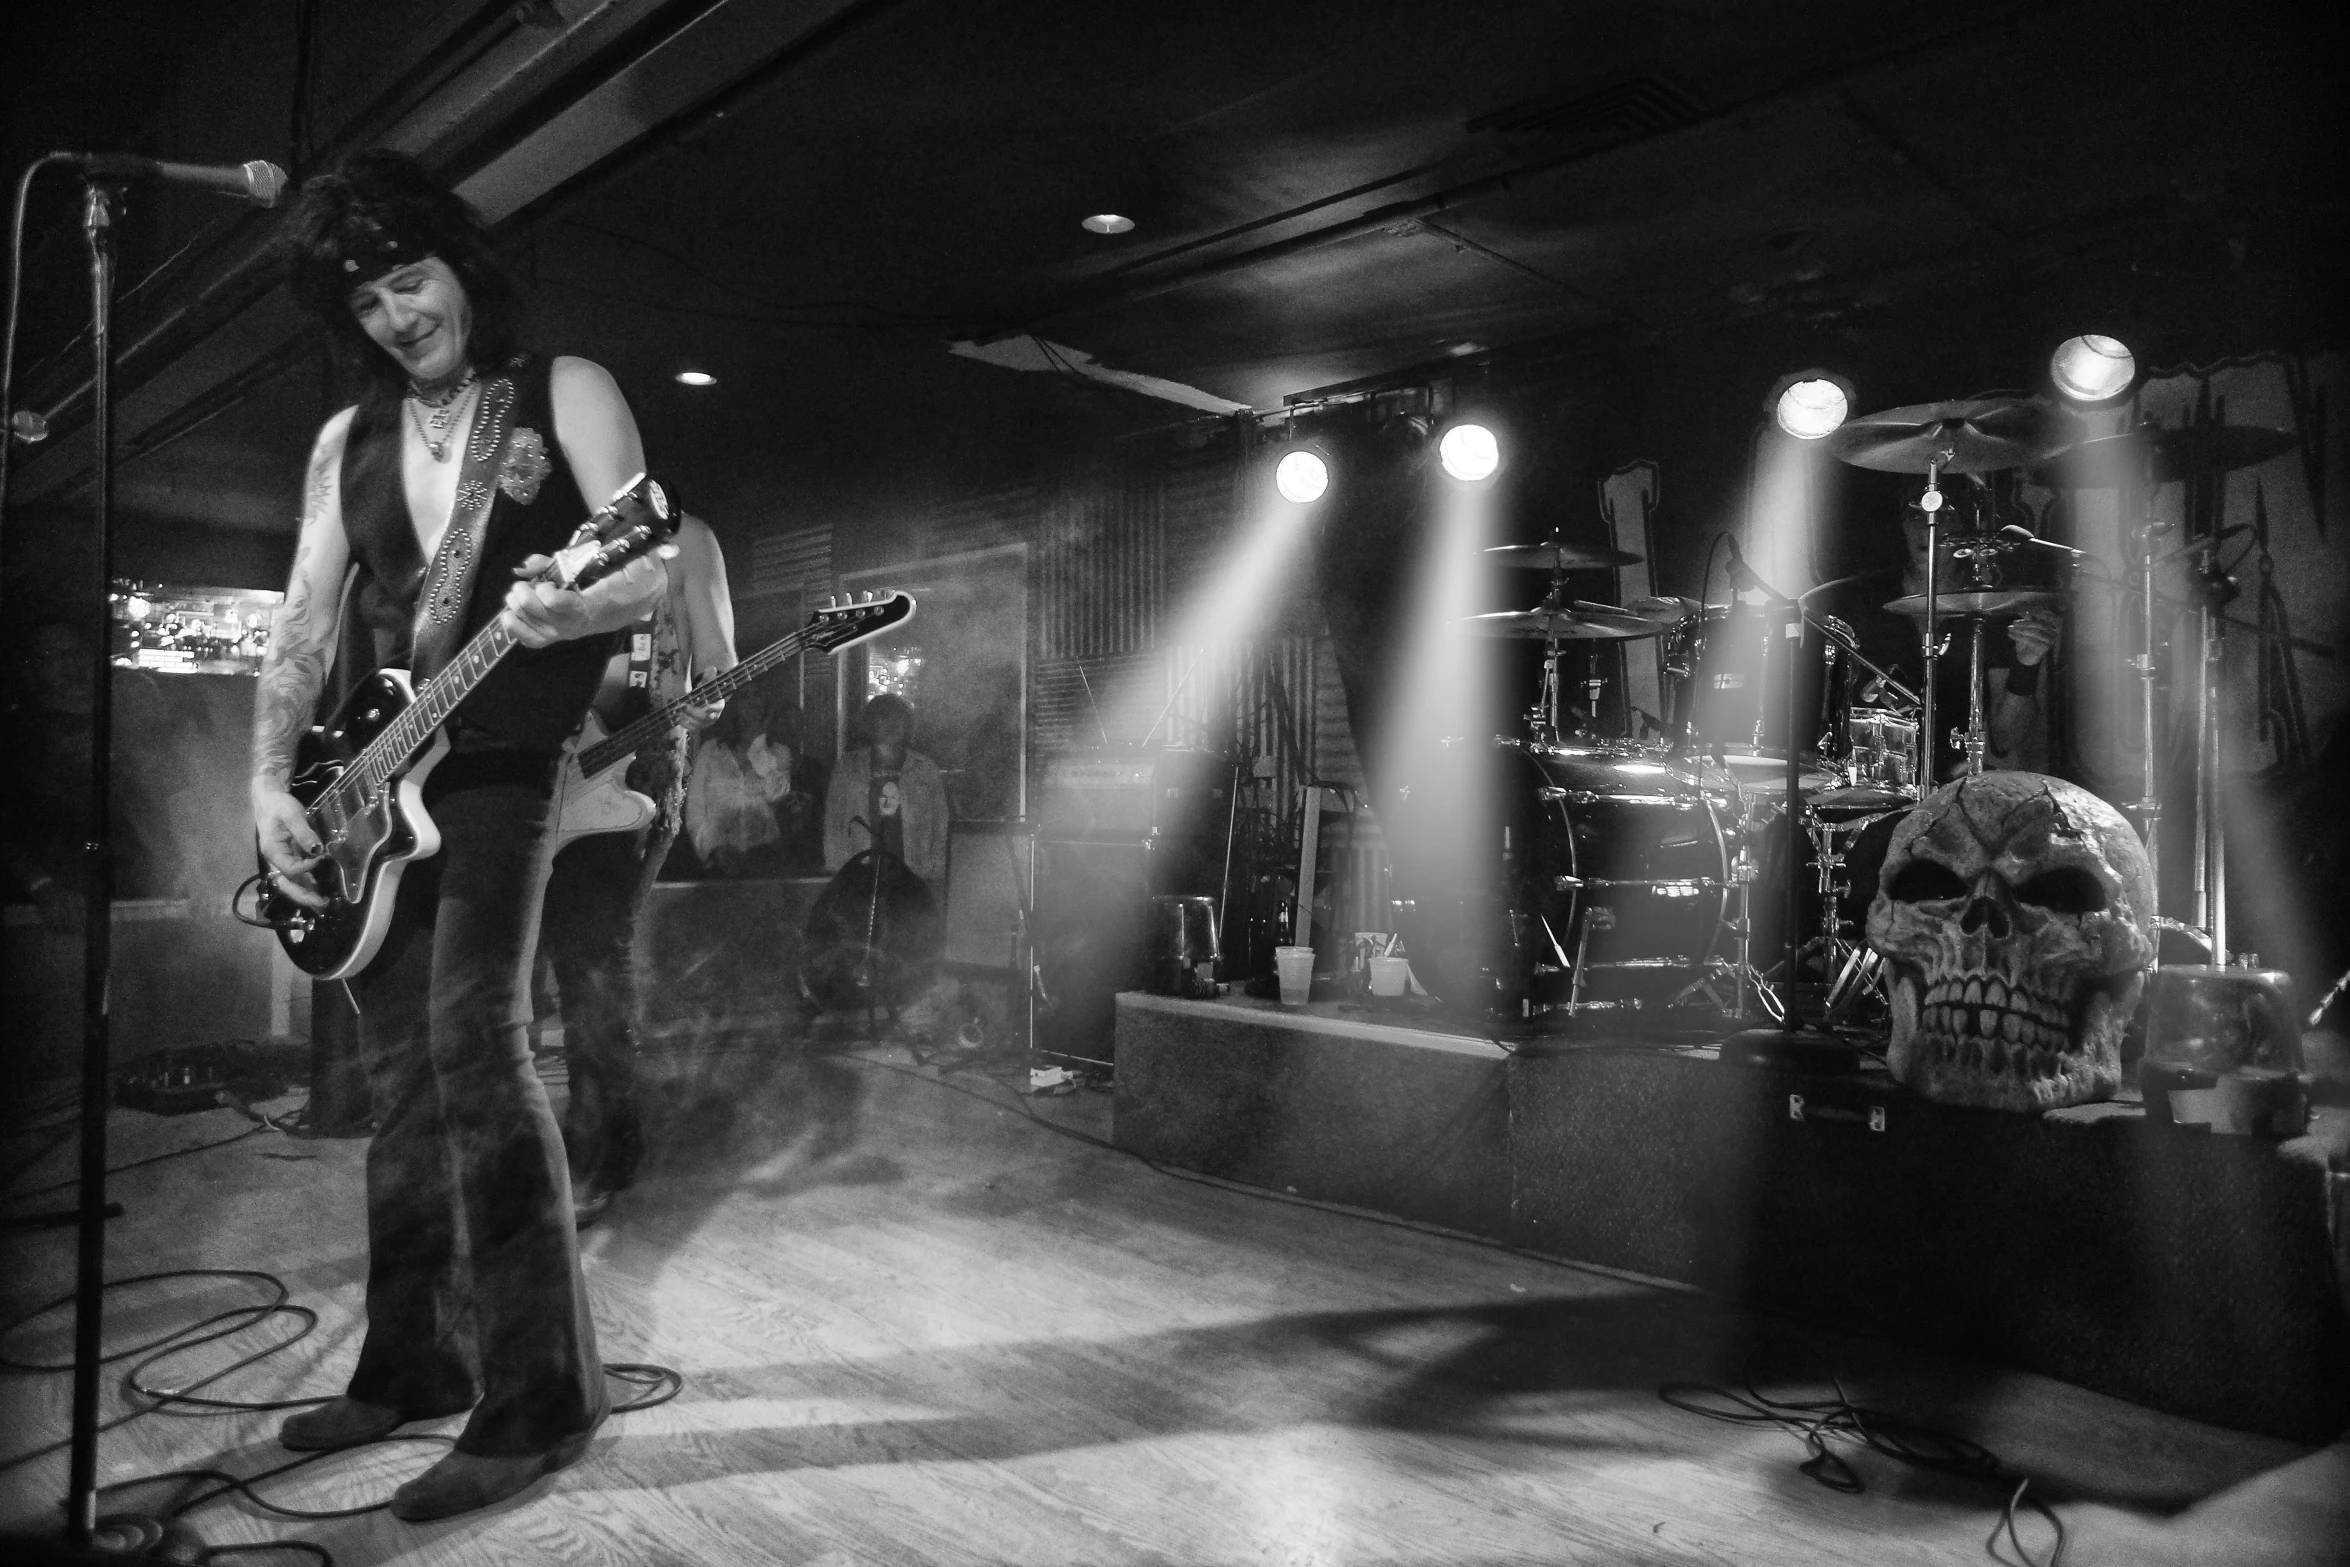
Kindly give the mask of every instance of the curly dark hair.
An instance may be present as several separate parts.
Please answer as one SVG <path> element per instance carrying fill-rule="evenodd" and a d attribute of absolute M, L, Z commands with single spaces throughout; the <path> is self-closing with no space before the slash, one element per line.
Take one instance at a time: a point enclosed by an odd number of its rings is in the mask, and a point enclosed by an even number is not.
<path fill-rule="evenodd" d="M 916 714 L 913 706 L 900 696 L 885 692 L 874 696 L 865 703 L 859 714 L 859 729 L 867 743 L 871 743 L 880 724 L 892 720 L 902 722 L 909 736 L 914 726 Z"/>
<path fill-rule="evenodd" d="M 345 367 L 366 379 L 397 386 L 403 379 L 398 367 L 363 331 L 348 305 L 351 290 L 396 268 L 437 255 L 465 288 L 471 314 L 467 356 L 483 369 L 501 365 L 518 352 L 522 310 L 519 294 L 490 247 L 486 226 L 477 212 L 406 154 L 380 148 L 354 153 L 331 170 L 307 180 L 277 242 L 294 296 L 323 323 Z"/>

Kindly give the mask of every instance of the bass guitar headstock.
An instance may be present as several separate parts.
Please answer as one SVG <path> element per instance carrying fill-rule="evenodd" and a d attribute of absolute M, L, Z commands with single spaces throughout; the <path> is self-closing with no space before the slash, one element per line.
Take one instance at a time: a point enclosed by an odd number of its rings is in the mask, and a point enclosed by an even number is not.
<path fill-rule="evenodd" d="M 877 635 L 914 617 L 917 602 L 903 590 L 892 590 L 884 594 L 868 593 L 861 597 L 831 602 L 813 612 L 805 629 L 807 645 L 824 652 L 834 652 Z"/>

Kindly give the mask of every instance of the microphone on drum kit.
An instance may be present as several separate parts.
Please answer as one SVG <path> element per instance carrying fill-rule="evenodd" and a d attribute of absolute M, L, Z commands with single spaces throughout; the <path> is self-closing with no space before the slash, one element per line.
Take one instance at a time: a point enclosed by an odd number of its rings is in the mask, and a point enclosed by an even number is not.
<path fill-rule="evenodd" d="M 2085 559 L 2087 552 L 2057 543 L 2040 537 L 2027 528 L 2017 524 L 2009 524 L 1998 529 L 1996 537 L 2015 545 L 2032 545 L 2061 554 L 2076 562 Z"/>
<path fill-rule="evenodd" d="M 1795 601 L 1778 592 L 1756 574 L 1746 561 L 1735 535 L 1725 534 L 1729 549 L 1729 573 L 1734 586 L 1740 591 L 1759 593 L 1772 602 L 1784 605 Z"/>

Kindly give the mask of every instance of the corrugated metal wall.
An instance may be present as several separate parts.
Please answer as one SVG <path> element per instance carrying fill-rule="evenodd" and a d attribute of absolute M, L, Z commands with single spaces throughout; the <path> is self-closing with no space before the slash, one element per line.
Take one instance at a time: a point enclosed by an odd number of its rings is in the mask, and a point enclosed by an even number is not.
<path fill-rule="evenodd" d="M 1049 489 L 1014 488 L 946 503 L 875 527 L 797 529 L 755 541 L 750 594 L 796 591 L 813 601 L 833 586 L 836 572 L 933 559 L 1023 540 L 1032 546 L 1028 719 L 1031 768 L 1060 750 L 1142 742 L 1149 718 L 1164 714 L 1150 742 L 1202 747 L 1269 759 L 1270 775 L 1249 785 L 1243 804 L 1260 806 L 1268 835 L 1286 840 L 1292 867 L 1301 790 L 1312 781 L 1362 794 L 1362 775 L 1328 638 L 1317 619 L 1310 583 L 1281 584 L 1282 635 L 1212 646 L 1160 644 L 1160 636 L 1210 576 L 1234 538 L 1244 499 L 1244 452 L 1226 442 L 1204 451 L 1169 453 L 1071 475 Z M 1385 863 L 1377 827 L 1367 810 L 1357 813 L 1351 837 L 1333 802 L 1324 838 L 1325 856 L 1352 854 L 1337 929 L 1386 929 Z M 1113 694 L 1155 689 L 1160 696 L 1140 723 L 1118 713 Z"/>

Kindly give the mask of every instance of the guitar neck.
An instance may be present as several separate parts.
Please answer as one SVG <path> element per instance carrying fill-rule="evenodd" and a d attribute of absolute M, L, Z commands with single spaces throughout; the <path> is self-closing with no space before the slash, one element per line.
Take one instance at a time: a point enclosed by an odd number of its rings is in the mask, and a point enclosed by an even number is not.
<path fill-rule="evenodd" d="M 365 788 L 373 791 L 407 768 L 462 700 L 481 683 L 518 641 L 504 629 L 503 618 L 494 619 L 464 645 L 445 668 L 416 690 L 412 703 L 356 756 L 346 776 L 361 779 Z"/>
<path fill-rule="evenodd" d="M 811 638 L 811 631 L 803 627 L 740 662 L 681 697 L 637 719 L 603 741 L 581 751 L 577 759 L 582 775 L 590 778 L 630 756 L 650 742 L 670 731 L 690 707 L 729 697 L 802 651 Z"/>

